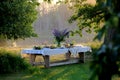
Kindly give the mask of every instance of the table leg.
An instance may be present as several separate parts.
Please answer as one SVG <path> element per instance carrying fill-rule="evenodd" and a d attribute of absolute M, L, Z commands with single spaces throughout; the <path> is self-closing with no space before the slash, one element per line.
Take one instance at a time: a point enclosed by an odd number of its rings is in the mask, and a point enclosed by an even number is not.
<path fill-rule="evenodd" d="M 35 60 L 36 56 L 35 54 L 30 54 L 30 61 L 31 65 L 34 65 Z"/>
<path fill-rule="evenodd" d="M 71 52 L 70 51 L 66 53 L 65 56 L 67 60 L 69 60 L 71 55 Z"/>
<path fill-rule="evenodd" d="M 79 52 L 78 55 L 79 53 L 80 62 L 84 63 L 85 59 L 84 52 Z"/>
<path fill-rule="evenodd" d="M 49 55 L 45 55 L 44 57 L 43 55 L 45 66 L 45 68 L 49 68 L 50 67 L 49 64 L 50 64 Z"/>

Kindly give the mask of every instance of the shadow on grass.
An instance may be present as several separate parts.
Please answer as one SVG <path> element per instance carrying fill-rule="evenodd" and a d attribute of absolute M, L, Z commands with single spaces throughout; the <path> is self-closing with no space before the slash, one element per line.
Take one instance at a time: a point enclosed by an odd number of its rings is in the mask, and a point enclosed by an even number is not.
<path fill-rule="evenodd" d="M 42 68 L 39 69 L 39 71 L 35 71 L 34 73 L 26 75 L 27 76 L 22 76 L 22 78 L 20 79 L 25 80 L 39 80 L 37 79 L 42 80 L 75 80 L 73 79 L 78 80 L 88 80 L 91 73 L 90 74 L 89 65 L 88 63 L 83 64 L 82 62 L 81 64 L 77 64 L 67 65 L 62 66 L 52 67 L 48 69 Z"/>

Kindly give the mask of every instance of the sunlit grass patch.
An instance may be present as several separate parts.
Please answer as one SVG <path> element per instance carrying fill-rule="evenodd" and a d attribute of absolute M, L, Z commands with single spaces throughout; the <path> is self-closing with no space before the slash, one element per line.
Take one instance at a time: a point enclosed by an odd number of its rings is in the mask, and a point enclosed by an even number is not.
<path fill-rule="evenodd" d="M 25 73 L 11 74 L 13 75 L 9 74 L 4 76 L 0 76 L 0 79 L 5 80 L 9 80 L 7 79 L 12 80 L 75 80 L 73 79 L 78 80 L 88 80 L 90 76 L 91 73 L 89 69 L 89 63 L 84 63 L 86 64 L 78 64 L 66 65 L 62 66 L 52 67 L 48 69 L 44 68 L 39 68 L 39 66 L 36 66 L 36 68 L 34 67 L 32 68 L 35 68 L 33 72 L 31 73 L 26 73 L 25 75 Z"/>

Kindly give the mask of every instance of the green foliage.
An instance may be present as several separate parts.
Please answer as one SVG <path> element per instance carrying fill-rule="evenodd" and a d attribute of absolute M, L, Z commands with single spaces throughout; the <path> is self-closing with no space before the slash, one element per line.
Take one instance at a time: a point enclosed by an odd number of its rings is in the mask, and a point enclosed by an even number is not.
<path fill-rule="evenodd" d="M 70 17 L 72 18 L 69 19 L 70 24 L 71 23 L 74 21 L 77 21 L 78 25 L 78 27 L 79 29 L 74 32 L 81 35 L 82 35 L 82 30 L 84 29 L 87 31 L 85 32 L 91 33 L 93 31 L 98 32 L 98 31 L 101 27 L 100 26 L 103 21 L 104 23 L 104 13 L 103 15 L 104 10 L 99 7 L 101 5 L 92 5 L 84 2 L 87 0 L 76 0 L 80 2 L 76 2 L 73 7 L 72 7 L 75 11 L 74 15 Z"/>
<path fill-rule="evenodd" d="M 99 1 L 97 2 L 102 5 L 100 6 L 107 12 L 104 12 L 105 23 L 103 27 L 99 32 L 97 37 L 95 38 L 100 39 L 102 39 L 100 38 L 104 35 L 102 34 L 108 35 L 108 33 L 112 35 L 108 36 L 110 40 L 108 41 L 106 42 L 108 43 L 103 43 L 102 45 L 97 52 L 94 57 L 94 60 L 92 64 L 91 69 L 93 69 L 94 72 L 91 78 L 91 80 L 93 80 L 93 78 L 97 75 L 99 79 L 100 80 L 111 80 L 113 75 L 117 74 L 118 76 L 120 72 L 119 70 L 120 66 L 120 18 L 119 13 L 120 11 L 119 0 L 113 1 L 115 0 L 107 0 L 106 2 L 103 0 L 103 2 Z M 110 29 L 110 33 L 109 31 Z"/>
<path fill-rule="evenodd" d="M 0 50 L 0 66 L 1 70 L 0 68 L 0 74 L 6 73 L 10 73 L 17 72 L 28 69 L 28 67 L 29 67 L 27 62 L 24 62 L 26 61 L 22 58 L 21 57 L 20 55 L 17 55 L 14 53 L 3 50 Z"/>
<path fill-rule="evenodd" d="M 93 74 L 90 79 L 90 80 L 94 80 L 95 76 L 97 75 L 99 79 L 100 80 L 104 80 L 102 79 L 107 80 L 111 80 L 112 76 L 113 75 L 118 74 L 118 63 L 116 63 L 120 60 L 117 60 L 117 55 L 115 49 L 112 45 L 109 45 L 109 47 L 105 45 L 102 45 L 100 49 L 95 53 L 94 53 L 93 57 L 94 55 L 94 59 L 91 65 L 90 69 L 93 70 Z M 114 52 L 113 50 L 114 48 Z"/>
<path fill-rule="evenodd" d="M 0 36 L 4 36 L 4 38 L 11 39 L 16 39 L 21 38 L 23 39 L 29 37 L 33 37 L 37 36 L 34 32 L 32 25 L 34 21 L 37 17 L 37 13 L 36 8 L 39 3 L 35 0 L 2 0 L 0 3 L 0 25 L 1 23 L 0 28 Z"/>
<path fill-rule="evenodd" d="M 40 46 L 34 46 L 33 49 L 36 49 L 39 50 L 43 48 Z"/>

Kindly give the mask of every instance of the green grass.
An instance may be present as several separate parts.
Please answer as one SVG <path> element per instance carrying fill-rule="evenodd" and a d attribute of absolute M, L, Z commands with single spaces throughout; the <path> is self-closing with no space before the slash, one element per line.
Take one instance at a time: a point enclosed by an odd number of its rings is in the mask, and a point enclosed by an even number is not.
<path fill-rule="evenodd" d="M 76 64 L 68 65 L 53 67 L 46 69 L 47 68 L 43 68 L 39 66 L 36 66 L 30 68 L 32 69 L 28 72 L 22 72 L 11 74 L 4 74 L 0 75 L 0 80 L 88 80 L 92 73 L 89 68 L 90 63 L 86 62 L 88 63 L 84 63 Z M 112 80 L 120 80 L 120 77 L 116 76 L 114 76 Z"/>
<path fill-rule="evenodd" d="M 14 74 L 4 74 L 0 75 L 0 80 L 88 80 L 90 76 L 91 72 L 89 69 L 89 63 L 82 63 L 80 64 L 65 65 L 63 66 L 54 67 L 48 68 L 50 69 L 36 67 L 32 67 L 33 70 L 34 68 L 34 70 L 28 73 L 24 72 L 26 73 L 22 72 Z"/>
<path fill-rule="evenodd" d="M 89 69 L 90 63 L 90 61 L 88 61 L 88 62 L 76 64 L 67 65 L 52 67 L 47 69 L 42 66 L 34 66 L 30 67 L 30 69 L 28 71 L 20 72 L 9 74 L 3 74 L 1 75 L 0 73 L 0 80 L 88 80 L 90 77 L 92 73 L 93 72 Z M 100 46 L 100 44 L 98 43 L 92 44 L 94 43 L 90 43 L 89 46 L 92 46 L 93 53 L 94 52 L 96 51 L 98 46 Z M 111 80 L 120 80 L 120 77 L 117 76 L 113 76 L 113 79 Z M 16 50 L 17 49 L 13 50 L 16 51 Z M 52 60 L 54 58 L 53 56 Z M 38 58 L 39 60 L 39 57 Z"/>

